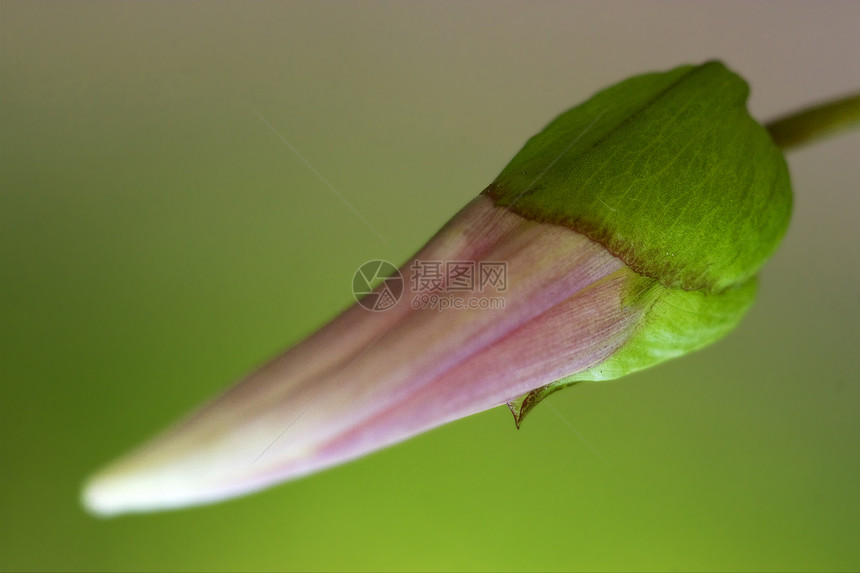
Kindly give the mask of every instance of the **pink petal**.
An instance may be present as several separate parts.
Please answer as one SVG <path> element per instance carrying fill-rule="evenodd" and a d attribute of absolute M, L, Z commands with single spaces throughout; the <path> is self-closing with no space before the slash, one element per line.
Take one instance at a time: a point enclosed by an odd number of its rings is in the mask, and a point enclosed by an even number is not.
<path fill-rule="evenodd" d="M 630 275 L 623 263 L 601 246 L 564 227 L 527 221 L 481 196 L 461 211 L 412 259 L 449 261 L 478 260 L 507 262 L 508 283 L 504 309 L 413 310 L 408 289 L 396 307 L 375 313 L 356 305 L 296 347 L 278 357 L 156 439 L 109 466 L 90 481 L 84 493 L 84 504 L 98 514 L 152 510 L 206 503 L 244 494 L 355 458 L 456 419 L 495 407 L 527 392 L 604 361 L 629 336 L 639 311 L 625 310 L 622 297 Z M 401 269 L 407 286 L 413 273 L 411 260 Z"/>

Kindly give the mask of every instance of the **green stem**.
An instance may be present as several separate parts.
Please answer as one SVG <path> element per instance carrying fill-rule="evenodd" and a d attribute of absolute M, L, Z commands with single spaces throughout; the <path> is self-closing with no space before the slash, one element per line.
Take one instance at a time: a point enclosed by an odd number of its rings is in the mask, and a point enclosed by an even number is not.
<path fill-rule="evenodd" d="M 785 150 L 806 144 L 835 132 L 860 124 L 860 94 L 856 94 L 795 112 L 768 123 L 765 127 L 769 132 L 777 146 Z"/>

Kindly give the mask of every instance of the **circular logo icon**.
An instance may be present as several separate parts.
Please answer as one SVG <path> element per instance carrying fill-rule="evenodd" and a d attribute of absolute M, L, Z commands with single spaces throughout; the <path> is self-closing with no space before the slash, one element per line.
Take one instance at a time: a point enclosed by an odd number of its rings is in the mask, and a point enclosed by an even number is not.
<path fill-rule="evenodd" d="M 404 287 L 402 273 L 392 264 L 383 260 L 373 260 L 362 264 L 355 272 L 352 283 L 353 294 L 357 302 L 366 309 L 374 311 L 382 311 L 390 309 L 398 302 L 402 295 Z"/>

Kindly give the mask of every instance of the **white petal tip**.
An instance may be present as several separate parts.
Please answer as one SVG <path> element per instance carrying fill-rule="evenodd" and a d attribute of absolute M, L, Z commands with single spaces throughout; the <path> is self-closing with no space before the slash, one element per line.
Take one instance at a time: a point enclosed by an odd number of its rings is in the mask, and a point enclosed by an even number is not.
<path fill-rule="evenodd" d="M 80 500 L 87 512 L 96 517 L 106 518 L 125 513 L 150 511 L 162 508 L 162 504 L 153 503 L 152 493 L 136 485 L 134 477 L 126 478 L 119 476 L 113 477 L 109 475 L 100 474 L 86 481 L 83 487 Z"/>
<path fill-rule="evenodd" d="M 87 512 L 96 517 L 109 517 L 129 513 L 142 513 L 184 507 L 208 502 L 201 496 L 188 495 L 187 489 L 176 483 L 169 483 L 164 477 L 147 473 L 126 472 L 108 468 L 89 479 L 83 486 L 80 501 Z"/>

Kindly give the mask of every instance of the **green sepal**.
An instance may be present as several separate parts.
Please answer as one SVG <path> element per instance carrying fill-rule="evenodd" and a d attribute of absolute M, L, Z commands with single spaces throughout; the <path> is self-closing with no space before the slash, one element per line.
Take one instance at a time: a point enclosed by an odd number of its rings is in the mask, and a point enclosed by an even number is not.
<path fill-rule="evenodd" d="M 791 190 L 785 159 L 764 128 L 751 118 L 745 107 L 749 89 L 745 81 L 717 61 L 695 66 L 683 66 L 665 73 L 652 73 L 634 77 L 609 88 L 558 117 L 539 134 L 531 138 L 484 193 L 524 217 L 543 222 L 563 224 L 601 243 L 641 275 L 657 279 L 663 286 L 718 292 L 751 279 L 776 247 L 787 227 L 791 209 Z"/>
<path fill-rule="evenodd" d="M 734 328 L 753 304 L 758 280 L 754 277 L 742 284 L 730 287 L 718 293 L 667 288 L 654 279 L 640 276 L 630 269 L 621 269 L 630 278 L 621 305 L 642 315 L 621 346 L 606 360 L 586 370 L 574 374 L 532 391 L 508 403 L 518 429 L 527 414 L 543 399 L 562 388 L 581 382 L 612 380 L 699 349 L 720 339 Z"/>
<path fill-rule="evenodd" d="M 517 429 L 519 429 L 526 415 L 540 402 L 554 392 L 577 382 L 570 382 L 566 384 L 553 383 L 533 390 L 506 403 L 512 414 Z"/>
<path fill-rule="evenodd" d="M 666 288 L 651 279 L 640 278 L 641 283 L 631 289 L 640 293 L 633 295 L 644 309 L 643 316 L 627 341 L 610 358 L 595 366 L 554 383 L 565 385 L 585 381 L 605 381 L 621 377 L 702 348 L 718 340 L 734 329 L 752 305 L 757 288 L 757 279 L 753 277 L 741 285 L 735 285 L 719 293 L 713 293 Z"/>

